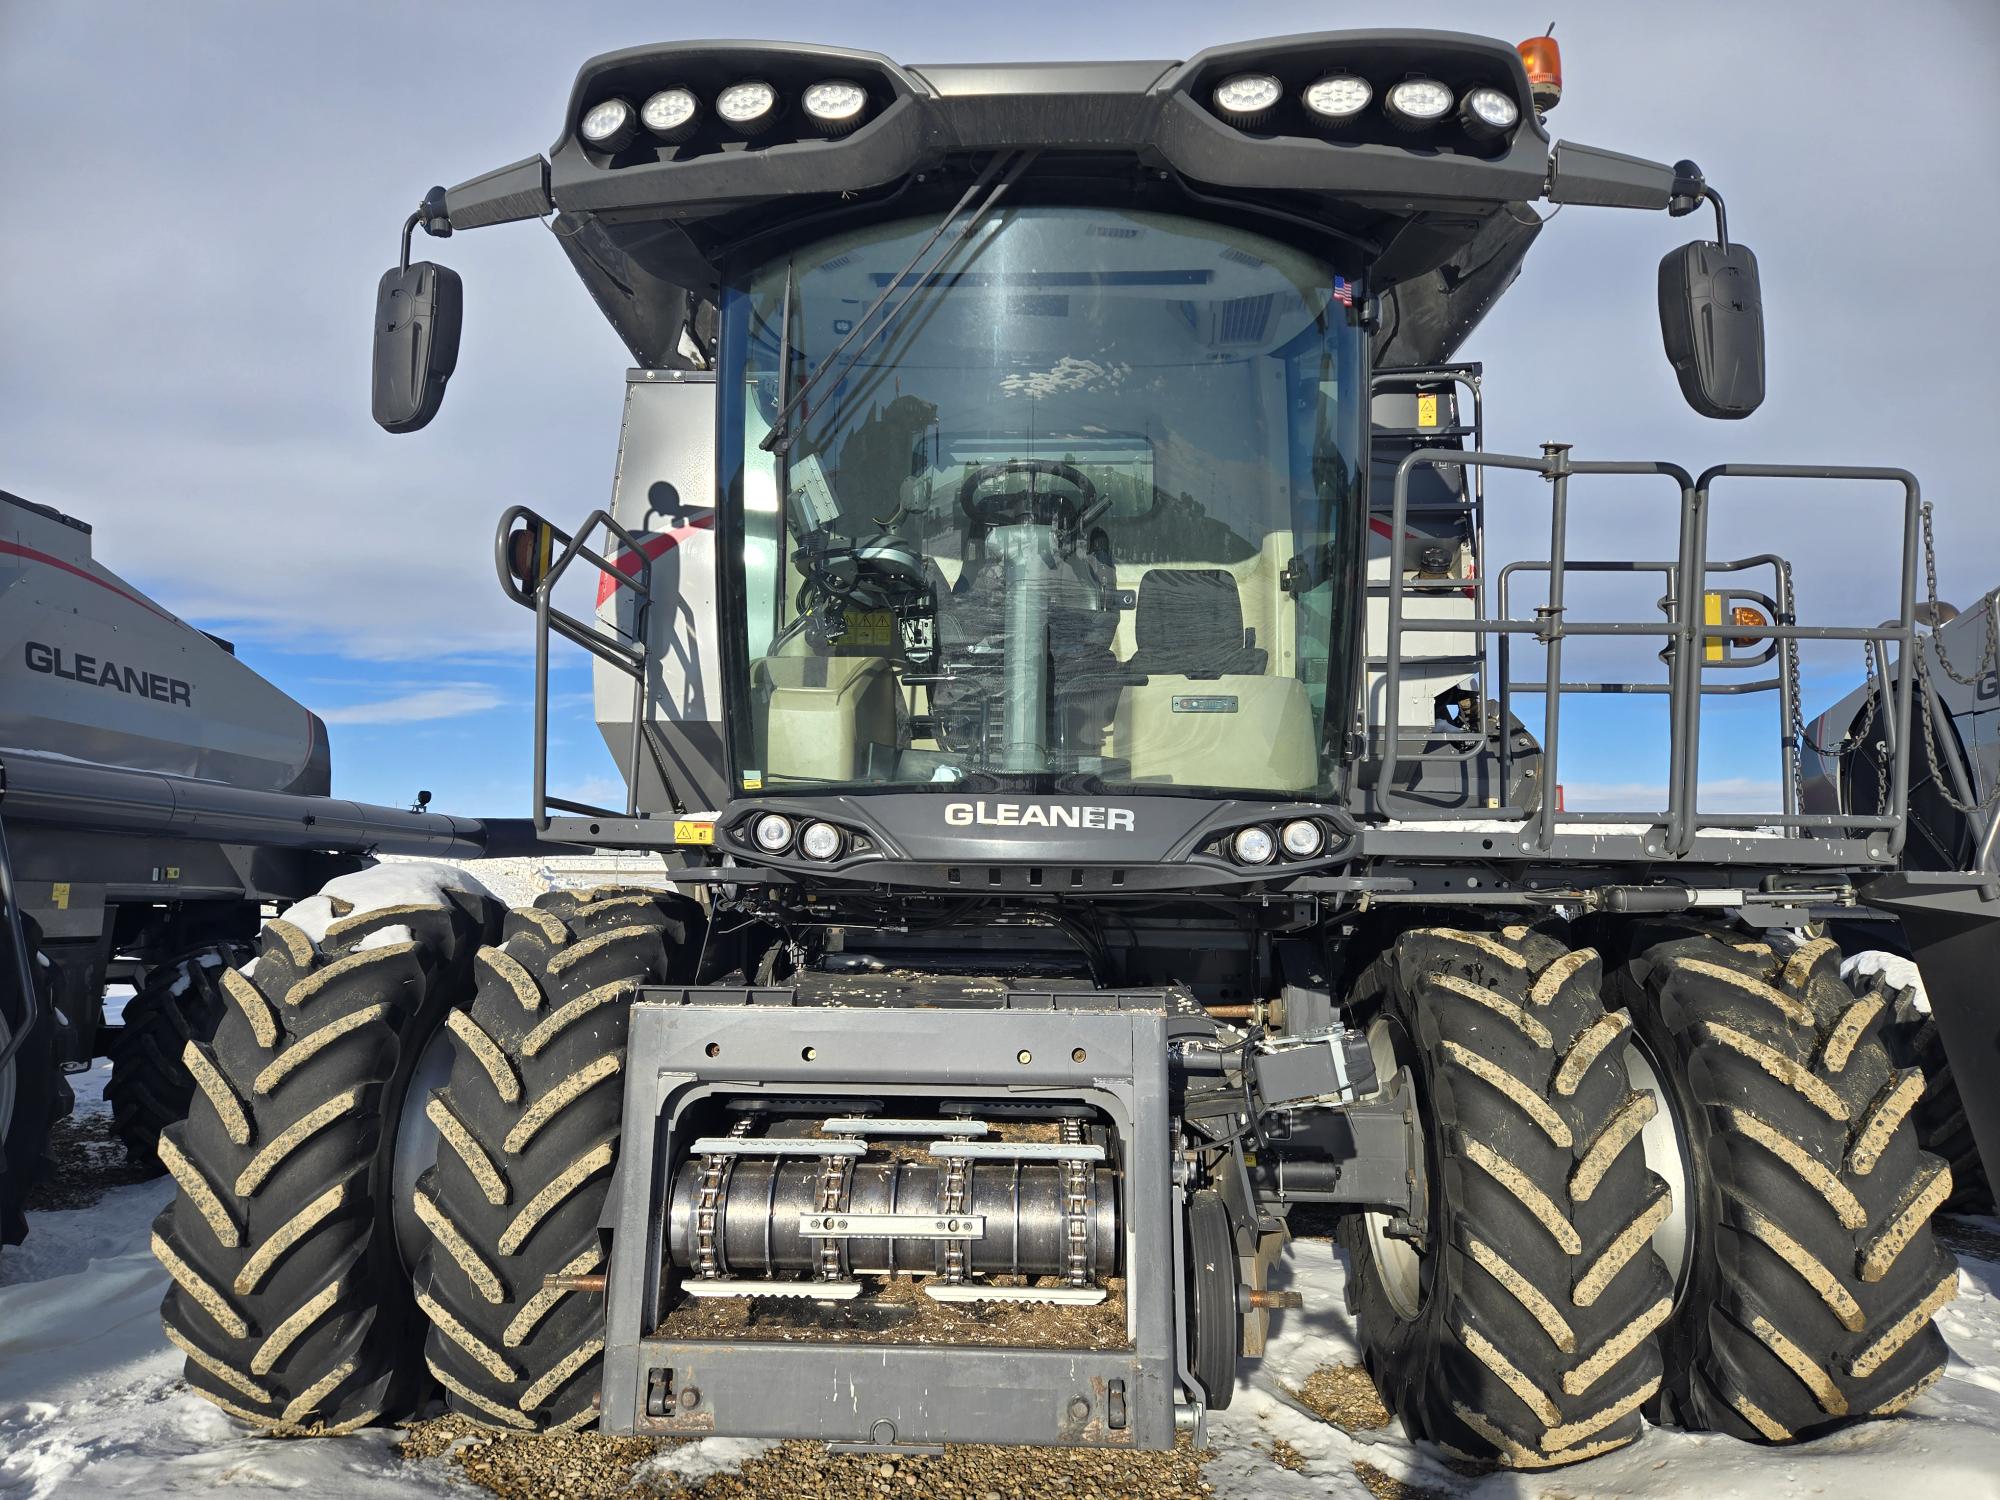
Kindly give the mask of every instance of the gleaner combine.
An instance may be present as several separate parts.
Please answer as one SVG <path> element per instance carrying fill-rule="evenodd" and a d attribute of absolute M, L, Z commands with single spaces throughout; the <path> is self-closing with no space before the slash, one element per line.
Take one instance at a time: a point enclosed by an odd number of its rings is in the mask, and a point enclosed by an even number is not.
<path fill-rule="evenodd" d="M 1554 49 L 1424 31 L 1364 31 L 1255 41 L 1172 61 L 906 67 L 871 53 L 756 42 L 643 46 L 583 66 L 554 149 L 425 198 L 378 297 L 375 415 L 392 432 L 429 422 L 457 357 L 459 280 L 409 256 L 409 237 L 542 218 L 633 355 L 612 503 L 571 532 L 517 506 L 496 538 L 502 585 L 538 622 L 536 819 L 553 838 L 664 852 L 699 899 L 613 890 L 499 914 L 475 902 L 345 912 L 321 933 L 274 920 L 211 1046 L 192 1051 L 201 1092 L 171 1144 L 182 1193 L 158 1225 L 169 1327 L 198 1390 L 275 1432 L 335 1432 L 396 1415 L 440 1386 L 455 1412 L 504 1429 L 791 1436 L 886 1450 L 957 1440 L 1157 1448 L 1203 1426 L 1290 1297 L 1272 1282 L 1298 1204 L 1337 1211 L 1360 1335 L 1380 1391 L 1413 1437 L 1502 1465 L 1557 1465 L 1617 1447 L 1653 1419 L 1778 1443 L 1900 1408 L 1940 1372 L 1955 1267 L 1928 1224 L 1951 1184 L 1911 1125 L 1924 1080 L 1885 1049 L 1890 995 L 1849 988 L 1821 921 L 1873 898 L 1970 915 L 1922 954 L 1938 1013 L 1974 1022 L 1978 880 L 1902 873 L 1910 736 L 1895 735 L 1879 808 L 1804 811 L 1792 741 L 1768 812 L 1703 810 L 1696 752 L 1705 697 L 1755 688 L 1797 722 L 1796 640 L 1915 643 L 1918 486 L 1905 471 L 1626 463 L 1483 451 L 1479 367 L 1448 362 L 1537 238 L 1540 202 L 1715 214 L 1716 236 L 1667 255 L 1658 286 L 1667 345 L 1690 403 L 1717 418 L 1753 411 L 1764 386 L 1756 267 L 1699 170 L 1548 140 Z M 1779 560 L 1709 557 L 1711 506 L 1775 478 L 1878 481 L 1898 617 L 1878 627 L 1801 624 Z M 1573 814 L 1555 794 L 1564 698 L 1610 685 L 1564 674 L 1564 643 L 1611 636 L 1660 649 L 1672 768 L 1662 809 Z M 1678 521 L 1674 557 L 1612 564 L 1644 575 L 1647 614 L 1592 619 L 1565 605 L 1570 488 L 1610 475 Z M 546 795 L 548 661 L 556 637 L 597 658 L 596 713 L 629 784 L 622 810 Z M 1480 565 L 1489 473 L 1545 479 L 1549 556 L 1501 577 Z M 596 615 L 560 602 L 562 581 L 599 583 Z M 1911 681 L 1896 681 L 1888 723 L 1910 724 Z"/>

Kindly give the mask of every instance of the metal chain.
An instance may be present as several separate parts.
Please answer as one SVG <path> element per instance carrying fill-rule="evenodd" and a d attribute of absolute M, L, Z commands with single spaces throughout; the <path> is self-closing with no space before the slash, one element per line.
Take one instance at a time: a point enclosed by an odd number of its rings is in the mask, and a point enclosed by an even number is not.
<path fill-rule="evenodd" d="M 695 1265 L 698 1276 L 704 1279 L 719 1279 L 723 1270 L 718 1231 L 726 1198 L 728 1177 L 737 1158 L 733 1154 L 715 1153 L 702 1157 L 702 1173 L 693 1219 L 695 1243 Z M 749 1134 L 759 1116 L 755 1113 L 746 1113 L 738 1119 L 728 1132 L 731 1139 L 741 1139 Z"/>
<path fill-rule="evenodd" d="M 1081 1287 L 1089 1284 L 1087 1256 L 1089 1165 L 1080 1158 L 1064 1162 L 1064 1182 L 1066 1217 L 1066 1280 L 1070 1286 Z M 1061 1122 L 1061 1133 L 1064 1145 L 1080 1145 L 1084 1139 L 1082 1121 L 1065 1117 Z"/>
<path fill-rule="evenodd" d="M 2000 587 L 1985 596 L 1986 636 L 1979 665 L 1970 675 L 1962 675 L 1947 655 L 1941 632 L 1931 505 L 1927 502 L 1920 507 L 1924 561 L 1930 617 L 1930 634 L 1917 642 L 1914 656 L 1916 699 L 1913 711 L 1922 723 L 1924 745 L 1931 778 L 1939 794 L 1952 809 L 1969 816 L 1986 813 L 2000 803 L 2000 778 L 1974 803 L 1958 798 L 1943 770 L 1937 738 L 1929 664 L 1933 652 L 1948 676 L 1963 686 L 1976 686 L 1986 675 L 2000 669 Z"/>
<path fill-rule="evenodd" d="M 946 1159 L 942 1183 L 940 1212 L 947 1217 L 963 1216 L 968 1210 L 968 1196 L 970 1165 L 968 1159 L 962 1156 L 953 1156 Z M 944 1278 L 948 1284 L 961 1284 L 965 1278 L 967 1241 L 960 1239 L 949 1239 L 944 1242 L 945 1265 Z M 948 1132 L 952 1140 L 970 1139 L 964 1131 Z"/>
<path fill-rule="evenodd" d="M 836 1214 L 842 1210 L 847 1191 L 849 1157 L 836 1155 L 823 1158 L 815 1208 L 823 1215 Z M 837 1281 L 842 1279 L 841 1255 L 844 1239 L 838 1236 L 820 1237 L 819 1252 L 819 1279 L 823 1281 Z"/>
<path fill-rule="evenodd" d="M 1988 674 L 2000 667 L 2000 586 L 1989 592 L 1982 601 L 1986 614 L 1986 636 L 1980 663 L 1970 675 L 1962 674 L 1952 662 L 1939 635 L 1937 574 L 1931 503 L 1925 501 L 1920 510 L 1925 571 L 1932 626 L 1932 641 L 1940 664 L 1950 678 L 1964 686 L 1975 686 Z"/>

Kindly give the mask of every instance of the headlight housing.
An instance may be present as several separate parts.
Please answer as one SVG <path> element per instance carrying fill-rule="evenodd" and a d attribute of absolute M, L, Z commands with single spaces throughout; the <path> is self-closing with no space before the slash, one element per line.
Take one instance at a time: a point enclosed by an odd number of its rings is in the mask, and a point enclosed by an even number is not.
<path fill-rule="evenodd" d="M 806 857 L 820 861 L 828 861 L 838 858 L 844 843 L 842 832 L 832 824 L 820 820 L 806 825 L 799 837 L 800 850 Z"/>
<path fill-rule="evenodd" d="M 1411 130 L 1426 129 L 1446 117 L 1452 110 L 1455 101 L 1451 89 L 1438 81 L 1422 78 L 1413 78 L 1400 81 L 1389 88 L 1385 100 L 1385 111 L 1390 120 L 1400 128 Z"/>
<path fill-rule="evenodd" d="M 1269 120 L 1283 96 L 1283 88 L 1277 78 L 1265 74 L 1247 73 L 1233 76 L 1222 81 L 1213 91 L 1212 100 L 1215 110 L 1231 123 L 1240 127 L 1255 126 Z"/>
<path fill-rule="evenodd" d="M 1483 86 L 1470 89 L 1459 103 L 1459 120 L 1469 134 L 1482 138 L 1497 137 L 1517 124 L 1520 117 L 1519 105 L 1511 95 L 1496 87 Z"/>
<path fill-rule="evenodd" d="M 1276 855 L 1276 842 L 1270 830 L 1260 825 L 1253 825 L 1239 830 L 1231 840 L 1231 855 L 1240 863 L 1251 865 L 1269 864 Z"/>
<path fill-rule="evenodd" d="M 687 139 L 693 132 L 700 116 L 700 103 L 689 89 L 674 87 L 657 92 L 647 99 L 641 110 L 641 119 L 648 131 L 664 142 L 674 143 Z"/>
<path fill-rule="evenodd" d="M 1321 852 L 1325 844 L 1324 831 L 1318 823 L 1309 819 L 1297 819 L 1284 824 L 1280 837 L 1285 852 L 1295 858 L 1313 858 Z"/>
<path fill-rule="evenodd" d="M 780 814 L 766 813 L 757 818 L 752 827 L 752 839 L 759 849 L 766 853 L 775 854 L 781 853 L 790 846 L 793 836 L 793 825 L 790 819 Z"/>
<path fill-rule="evenodd" d="M 621 98 L 612 98 L 599 103 L 586 112 L 580 123 L 579 132 L 586 143 L 595 148 L 610 153 L 618 152 L 631 141 L 636 130 L 637 118 L 630 104 Z"/>
<path fill-rule="evenodd" d="M 1321 78 L 1306 87 L 1301 97 L 1309 114 L 1322 124 L 1331 125 L 1345 124 L 1360 114 L 1373 99 L 1373 87 L 1363 78 L 1345 74 L 1333 74 Z"/>
<path fill-rule="evenodd" d="M 830 79 L 811 85 L 802 96 L 802 108 L 815 129 L 826 135 L 843 135 L 859 126 L 866 114 L 868 99 L 867 91 L 858 83 L 844 79 Z"/>
<path fill-rule="evenodd" d="M 748 80 L 727 86 L 718 96 L 715 105 L 717 115 L 739 133 L 748 136 L 760 133 L 774 124 L 777 114 L 777 93 L 771 85 L 760 80 Z"/>

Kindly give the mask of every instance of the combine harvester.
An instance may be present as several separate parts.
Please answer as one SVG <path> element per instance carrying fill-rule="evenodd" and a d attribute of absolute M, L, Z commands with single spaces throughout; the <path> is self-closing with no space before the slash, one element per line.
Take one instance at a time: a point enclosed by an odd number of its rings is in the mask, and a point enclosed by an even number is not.
<path fill-rule="evenodd" d="M 495 837 L 533 844 L 528 828 L 330 800 L 330 747 L 324 722 L 235 658 L 230 645 L 179 620 L 94 559 L 90 526 L 46 507 L 0 491 L 0 892 L 0 1244 L 17 1243 L 26 1231 L 20 1200 L 39 1170 L 49 1127 L 72 1102 L 63 1075 L 109 1054 L 115 1129 L 135 1163 L 155 1162 L 160 1128 L 182 1117 L 194 1086 L 183 1058 L 190 1038 L 209 1038 L 225 1006 L 219 976 L 251 956 L 265 903 L 294 901 L 378 851 L 475 856 Z M 105 1025 L 102 1000 L 108 979 L 136 985 L 119 1025 Z"/>
<path fill-rule="evenodd" d="M 1695 410 L 1741 418 L 1763 397 L 1757 269 L 1699 170 L 1549 140 L 1554 48 L 1417 30 L 1250 41 L 1179 61 L 905 67 L 876 54 L 759 42 L 642 46 L 584 64 L 552 150 L 425 197 L 377 303 L 375 416 L 391 432 L 430 422 L 457 357 L 459 279 L 409 255 L 409 237 L 542 218 L 633 356 L 612 505 L 569 531 L 517 506 L 496 537 L 502 587 L 537 617 L 536 823 L 565 842 L 664 851 L 705 901 L 648 891 L 563 892 L 508 914 L 465 900 L 271 922 L 202 1063 L 157 1248 L 174 1281 L 163 1311 L 197 1390 L 275 1433 L 336 1432 L 401 1415 L 440 1386 L 456 1413 L 505 1430 L 795 1437 L 884 1452 L 959 1440 L 1162 1449 L 1230 1401 L 1239 1357 L 1261 1352 L 1294 1206 L 1336 1210 L 1369 1370 L 1411 1437 L 1506 1466 L 1562 1465 L 1630 1442 L 1643 1418 L 1778 1443 L 1898 1410 L 1940 1372 L 1954 1265 L 1928 1226 L 1951 1181 L 1911 1123 L 1924 1080 L 1886 1047 L 1889 996 L 1848 986 L 1820 922 L 1890 890 L 1904 913 L 1977 901 L 1976 878 L 1898 873 L 1908 820 L 1908 736 L 1895 743 L 1879 808 L 1806 811 L 1787 754 L 1781 806 L 1750 814 L 1702 810 L 1697 755 L 1704 697 L 1747 682 L 1797 721 L 1796 639 L 1916 643 L 1919 490 L 1904 470 L 1615 462 L 1483 451 L 1478 366 L 1448 363 L 1536 240 L 1539 203 L 1715 214 L 1716 235 L 1667 256 L 1658 283 L 1668 350 Z M 1896 618 L 1880 628 L 1799 623 L 1780 567 L 1709 557 L 1711 500 L 1826 479 L 1876 482 Z M 1663 808 L 1576 815 L 1557 799 L 1561 704 L 1572 692 L 1631 688 L 1564 673 L 1564 643 L 1614 635 L 1661 647 L 1673 764 Z M 1632 619 L 1566 609 L 1568 505 L 1610 477 L 1678 522 L 1674 557 L 1611 566 L 1641 575 Z M 548 664 L 557 637 L 598 658 L 596 714 L 628 780 L 622 810 L 546 795 Z M 1538 476 L 1549 555 L 1501 577 L 1483 565 L 1487 475 Z M 1991 995 L 1920 943 L 1934 1007 L 1991 1031 Z M 557 603 L 562 580 L 599 582 L 595 617 Z"/>

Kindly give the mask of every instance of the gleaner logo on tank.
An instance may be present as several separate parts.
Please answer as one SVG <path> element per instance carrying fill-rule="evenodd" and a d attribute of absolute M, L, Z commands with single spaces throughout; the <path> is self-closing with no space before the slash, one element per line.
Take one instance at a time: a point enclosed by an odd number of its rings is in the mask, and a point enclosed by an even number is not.
<path fill-rule="evenodd" d="M 31 671 L 52 675 L 86 685 L 111 688 L 126 694 L 175 705 L 191 706 L 191 684 L 184 680 L 117 664 L 88 655 L 65 653 L 62 649 L 31 640 L 25 643 L 25 664 Z"/>
<path fill-rule="evenodd" d="M 1093 829 L 1109 831 L 1135 831 L 1135 814 L 1132 810 L 1094 805 L 1029 804 L 976 801 L 945 804 L 944 817 L 949 826 L 1024 826 Z"/>

